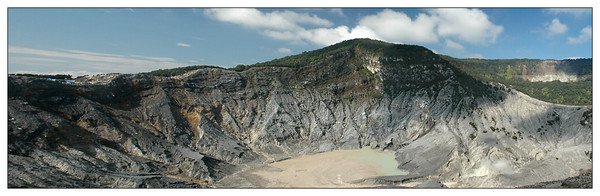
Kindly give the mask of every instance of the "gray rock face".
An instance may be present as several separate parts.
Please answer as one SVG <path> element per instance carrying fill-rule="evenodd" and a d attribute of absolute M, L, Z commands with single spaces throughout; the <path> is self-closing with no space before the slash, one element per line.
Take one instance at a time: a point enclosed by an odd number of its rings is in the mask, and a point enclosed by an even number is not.
<path fill-rule="evenodd" d="M 537 184 L 524 186 L 521 188 L 589 188 L 593 188 L 592 177 L 592 172 L 584 172 L 583 174 L 573 177 L 572 177 L 562 180 L 553 181 L 536 183 Z"/>
<path fill-rule="evenodd" d="M 275 67 L 255 67 L 242 72 L 207 67 L 176 77 L 155 77 L 142 74 L 117 76 L 110 83 L 98 85 L 64 85 L 29 77 L 9 76 L 9 121 L 9 187 L 208 187 L 245 165 L 262 164 L 304 154 L 365 147 L 394 150 L 401 169 L 408 170 L 413 177 L 427 179 L 439 179 L 439 184 L 450 187 L 514 187 L 577 176 L 579 169 L 591 169 L 592 133 L 591 106 L 568 106 L 545 103 L 498 84 L 484 84 L 461 73 L 446 62 L 373 55 L 366 59 L 360 51 L 349 51 L 331 60 L 297 68 Z"/>

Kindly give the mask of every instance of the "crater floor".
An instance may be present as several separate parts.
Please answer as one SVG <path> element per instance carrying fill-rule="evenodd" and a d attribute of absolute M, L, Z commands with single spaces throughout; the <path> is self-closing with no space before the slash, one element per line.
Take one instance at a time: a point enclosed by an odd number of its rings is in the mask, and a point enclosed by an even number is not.
<path fill-rule="evenodd" d="M 355 187 L 367 187 L 373 185 L 360 183 L 359 180 L 381 176 L 405 175 L 409 172 L 397 169 L 398 163 L 395 159 L 394 152 L 364 148 L 353 150 L 336 150 L 334 151 L 302 156 L 295 158 L 272 163 L 267 165 L 242 171 L 237 174 L 246 181 L 251 182 L 250 186 L 270 188 L 332 188 Z M 234 179 L 224 179 L 223 183 Z"/>

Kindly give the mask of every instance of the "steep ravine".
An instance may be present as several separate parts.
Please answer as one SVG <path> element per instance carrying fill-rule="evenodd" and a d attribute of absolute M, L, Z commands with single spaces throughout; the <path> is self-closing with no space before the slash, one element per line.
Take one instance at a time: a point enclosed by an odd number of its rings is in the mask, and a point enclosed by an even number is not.
<path fill-rule="evenodd" d="M 564 106 L 539 101 L 498 84 L 485 84 L 466 75 L 424 47 L 375 43 L 364 43 L 355 40 L 321 49 L 329 52 L 299 67 L 258 66 L 239 72 L 216 68 L 204 68 L 173 77 L 158 77 L 145 74 L 122 75 L 103 85 L 69 85 L 23 76 L 9 76 L 8 131 L 9 142 L 8 187 L 212 187 L 219 184 L 220 180 L 244 169 L 298 156 L 341 149 L 370 148 L 393 151 L 401 169 L 409 172 L 408 176 L 391 176 L 366 179 L 360 182 L 374 185 L 399 186 L 437 181 L 449 187 L 514 187 L 568 178 L 591 169 L 592 129 L 591 106 Z"/>

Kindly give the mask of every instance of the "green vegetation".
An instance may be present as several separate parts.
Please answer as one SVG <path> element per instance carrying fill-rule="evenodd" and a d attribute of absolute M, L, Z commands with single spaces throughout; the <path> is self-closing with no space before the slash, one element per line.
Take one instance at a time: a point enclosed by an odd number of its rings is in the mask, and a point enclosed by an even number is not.
<path fill-rule="evenodd" d="M 241 64 L 238 65 L 232 68 L 228 68 L 228 70 L 233 70 L 239 72 L 246 70 L 249 68 L 250 68 L 250 66 Z"/>
<path fill-rule="evenodd" d="M 383 75 L 383 89 L 385 93 L 393 96 L 402 91 L 427 87 L 431 87 L 448 78 L 439 66 L 446 66 L 449 64 L 431 51 L 421 46 L 407 45 L 401 45 L 397 44 L 381 49 L 384 58 L 381 61 L 385 75 Z M 434 86 L 437 88 L 440 86 Z"/>
<path fill-rule="evenodd" d="M 569 105 L 592 105 L 592 79 L 574 82 L 562 82 L 558 81 L 544 82 L 531 82 L 523 79 L 519 76 L 528 69 L 534 69 L 541 60 L 522 59 L 500 60 L 468 59 L 457 59 L 443 55 L 443 57 L 465 73 L 480 80 L 485 81 L 501 83 L 526 94 L 534 98 L 548 102 Z M 572 60 L 562 60 L 562 63 L 567 65 L 560 68 L 567 72 L 582 75 L 587 75 L 591 74 L 591 59 L 576 59 Z"/>
<path fill-rule="evenodd" d="M 383 49 L 387 46 L 391 46 L 395 44 L 393 44 L 384 42 L 376 40 L 366 39 L 355 39 L 353 40 L 347 40 L 324 48 L 312 51 L 306 52 L 296 55 L 289 56 L 274 60 L 247 66 L 246 65 L 246 69 L 250 67 L 257 66 L 291 67 L 295 68 L 315 64 L 324 60 L 331 59 L 350 51 L 354 48 L 360 48 L 366 51 L 371 51 L 383 54 Z"/>
<path fill-rule="evenodd" d="M 169 69 L 161 69 L 149 72 L 147 74 L 155 76 L 160 76 L 167 77 L 179 75 L 189 71 L 195 70 L 203 68 L 213 68 L 224 69 L 222 68 L 217 66 L 201 65 L 197 65 L 193 66 L 181 67 Z"/>
<path fill-rule="evenodd" d="M 427 55 L 432 55 L 433 53 L 427 49 L 421 46 L 411 45 L 405 45 L 395 44 L 365 38 L 359 39 L 347 40 L 324 48 L 306 52 L 297 55 L 293 55 L 274 60 L 247 66 L 240 66 L 239 64 L 237 69 L 244 70 L 250 67 L 259 66 L 288 67 L 293 67 L 295 68 L 315 64 L 324 60 L 334 59 L 338 56 L 342 56 L 346 53 L 356 51 L 353 49 L 359 49 L 363 52 L 370 53 L 374 55 L 380 55 L 388 57 L 414 57 L 405 59 L 406 64 L 411 63 L 411 60 L 419 62 L 423 62 L 423 58 L 418 58 Z"/>
<path fill-rule="evenodd" d="M 335 82 L 342 78 L 332 77 L 337 76 L 359 73 L 353 77 L 365 77 L 369 83 L 378 82 L 378 78 L 366 69 L 358 66 L 366 56 L 383 56 L 383 59 L 379 59 L 383 69 L 386 74 L 383 75 L 382 88 L 385 94 L 394 95 L 404 90 L 425 87 L 446 79 L 438 70 L 438 68 L 433 65 L 446 64 L 448 63 L 442 59 L 431 51 L 421 46 L 411 45 L 393 44 L 371 39 L 354 39 L 345 41 L 320 49 L 303 53 L 252 65 L 240 65 L 230 70 L 243 71 L 253 67 L 280 67 L 305 68 L 308 70 L 321 71 L 323 78 L 328 80 L 320 81 L 321 85 L 330 82 Z M 425 75 L 422 73 L 430 73 L 430 75 Z M 357 78 L 345 78 L 346 80 Z"/>
<path fill-rule="evenodd" d="M 369 69 L 362 67 L 364 68 L 359 69 L 360 74 L 361 74 L 367 77 L 367 79 L 371 82 L 375 82 L 377 80 L 377 76 L 368 70 Z"/>
<path fill-rule="evenodd" d="M 506 84 L 511 86 L 516 89 L 535 98 L 549 102 L 561 104 L 574 105 L 592 105 L 592 81 L 586 80 L 587 81 L 569 82 L 561 82 L 557 81 L 547 82 L 524 82 L 522 81 L 506 82 Z"/>

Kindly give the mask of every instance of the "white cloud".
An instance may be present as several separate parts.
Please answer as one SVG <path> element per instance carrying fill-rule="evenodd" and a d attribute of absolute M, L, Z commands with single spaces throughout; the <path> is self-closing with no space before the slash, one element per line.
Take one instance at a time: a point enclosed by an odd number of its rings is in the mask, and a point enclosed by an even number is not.
<path fill-rule="evenodd" d="M 303 29 L 296 31 L 285 31 L 265 30 L 263 33 L 267 36 L 279 40 L 297 42 L 302 42 L 306 41 L 317 44 L 322 45 L 330 45 L 345 40 L 357 38 L 366 38 L 381 39 L 371 30 L 362 26 L 358 26 L 352 29 L 346 26 L 339 26 L 335 28 L 324 28 L 308 29 Z"/>
<path fill-rule="evenodd" d="M 437 42 L 437 36 L 434 31 L 437 21 L 435 18 L 422 13 L 418 15 L 414 21 L 407 15 L 401 12 L 397 12 L 387 9 L 386 9 L 374 15 L 364 16 L 359 22 L 359 25 L 366 27 L 373 30 L 378 35 L 382 38 L 388 41 L 402 43 L 430 43 Z"/>
<path fill-rule="evenodd" d="M 559 19 L 555 18 L 556 19 L 553 19 L 551 23 L 547 25 L 546 29 L 547 29 L 549 35 L 557 35 L 562 34 L 566 32 L 568 28 L 567 25 L 561 23 Z"/>
<path fill-rule="evenodd" d="M 10 72 L 24 71 L 29 70 L 38 70 L 41 72 L 59 72 L 70 71 L 74 72 L 81 71 L 86 71 L 94 73 L 106 73 L 110 72 L 129 73 L 134 73 L 159 69 L 179 67 L 182 64 L 177 63 L 175 59 L 164 57 L 151 57 L 136 55 L 122 55 L 92 52 L 77 50 L 45 50 L 15 46 L 9 46 L 8 51 L 9 68 Z"/>
<path fill-rule="evenodd" d="M 332 24 L 329 20 L 323 19 L 315 15 L 310 15 L 306 13 L 298 13 L 290 11 L 276 11 L 265 13 L 256 9 L 244 8 L 220 8 L 216 9 L 207 9 L 204 13 L 212 18 L 220 21 L 232 23 L 244 26 L 249 28 L 260 29 L 283 30 L 293 30 L 304 29 L 299 25 L 304 24 L 325 27 L 331 26 Z"/>
<path fill-rule="evenodd" d="M 585 42 L 591 39 L 592 35 L 592 31 L 591 26 L 587 26 L 581 30 L 579 36 L 577 37 L 568 37 L 568 43 L 571 44 L 580 44 Z"/>
<path fill-rule="evenodd" d="M 581 17 L 589 15 L 591 15 L 592 11 L 591 9 L 587 8 L 549 8 L 551 9 L 546 9 L 545 12 L 553 14 L 567 14 L 576 17 Z"/>
<path fill-rule="evenodd" d="M 380 12 L 375 15 L 365 16 L 358 23 L 371 29 L 378 35 L 387 41 L 403 43 L 435 43 L 441 37 L 458 39 L 467 43 L 483 45 L 495 43 L 496 39 L 503 31 L 503 27 L 495 24 L 490 21 L 485 13 L 477 9 L 471 9 L 454 8 L 450 9 L 431 9 L 424 13 L 420 13 L 413 19 L 404 13 L 387 9 Z"/>
<path fill-rule="evenodd" d="M 491 22 L 483 11 L 475 9 L 449 8 L 447 9 L 431 9 L 424 13 L 420 13 L 413 19 L 404 13 L 387 9 L 380 12 L 375 15 L 366 16 L 361 19 L 359 24 L 369 28 L 386 41 L 417 44 L 424 43 L 435 43 L 441 38 L 454 38 L 471 44 L 486 45 L 495 42 L 497 38 L 503 31 L 503 27 L 495 24 Z"/>
<path fill-rule="evenodd" d="M 458 50 L 462 50 L 460 51 L 464 50 L 464 46 L 462 46 L 462 45 L 451 40 L 447 39 L 446 42 L 446 47 L 451 49 Z"/>
<path fill-rule="evenodd" d="M 291 49 L 287 48 L 278 48 L 278 50 L 276 50 L 280 53 L 288 54 L 292 52 Z"/>
<path fill-rule="evenodd" d="M 307 30 L 299 33 L 303 39 L 311 41 L 311 42 L 323 45 L 329 45 L 340 42 L 344 40 L 359 38 L 369 38 L 380 39 L 371 29 L 361 26 L 357 26 L 352 29 L 346 26 L 341 26 L 334 28 L 323 28 Z"/>
<path fill-rule="evenodd" d="M 21 62 L 34 63 L 38 63 L 43 65 L 43 63 L 62 63 L 67 62 L 66 60 L 49 58 L 39 57 L 18 56 L 17 56 L 10 59 L 13 61 Z"/>
<path fill-rule="evenodd" d="M 177 43 L 176 45 L 180 47 L 191 47 L 191 45 L 186 43 Z"/>
<path fill-rule="evenodd" d="M 441 38 L 446 39 L 450 38 L 471 44 L 486 45 L 495 42 L 497 37 L 503 32 L 503 27 L 495 24 L 490 21 L 485 13 L 477 9 L 433 9 L 424 13 L 420 13 L 413 19 L 404 13 L 386 9 L 374 15 L 365 16 L 359 19 L 357 26 L 349 27 L 344 25 L 333 27 L 331 22 L 317 16 L 287 11 L 262 12 L 255 9 L 228 9 L 206 9 L 205 14 L 216 20 L 240 25 L 257 30 L 264 35 L 273 39 L 299 43 L 308 42 L 321 45 L 330 45 L 344 40 L 358 38 L 371 38 L 390 42 L 411 44 L 434 43 Z M 317 26 L 311 28 L 302 25 L 306 24 Z"/>
<path fill-rule="evenodd" d="M 155 57 L 131 56 L 116 55 L 112 54 L 91 52 L 76 50 L 42 50 L 30 48 L 15 46 L 9 46 L 9 53 L 18 54 L 23 54 L 48 57 L 70 59 L 74 59 L 87 61 L 100 62 L 106 62 L 129 63 L 144 63 L 154 61 L 173 61 L 173 58 Z M 135 57 L 137 58 L 130 58 Z"/>
<path fill-rule="evenodd" d="M 486 14 L 482 11 L 478 9 L 450 8 L 444 8 L 442 9 L 430 9 L 428 12 L 434 17 L 438 19 L 437 30 L 438 35 L 444 37 L 454 37 L 466 42 L 473 44 L 486 45 L 486 44 L 495 43 L 496 39 L 503 31 L 503 26 L 497 25 L 491 22 Z"/>

